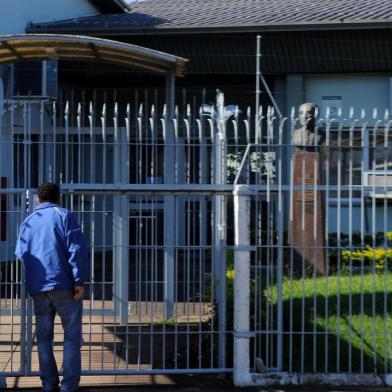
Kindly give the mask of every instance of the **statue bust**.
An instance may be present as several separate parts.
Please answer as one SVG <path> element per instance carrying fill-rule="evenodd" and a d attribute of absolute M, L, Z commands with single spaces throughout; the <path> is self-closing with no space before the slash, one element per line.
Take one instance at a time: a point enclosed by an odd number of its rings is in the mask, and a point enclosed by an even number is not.
<path fill-rule="evenodd" d="M 315 146 L 320 144 L 321 139 L 321 135 L 316 135 L 314 131 L 315 129 L 315 119 L 316 105 L 313 103 L 303 103 L 299 108 L 299 120 L 302 127 L 298 129 L 294 130 L 293 140 L 293 144 L 298 147 L 305 146 Z"/>

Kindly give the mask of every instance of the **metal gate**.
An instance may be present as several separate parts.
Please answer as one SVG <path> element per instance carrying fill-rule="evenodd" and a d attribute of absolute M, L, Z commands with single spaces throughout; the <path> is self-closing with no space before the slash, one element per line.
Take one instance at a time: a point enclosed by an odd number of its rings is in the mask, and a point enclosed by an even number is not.
<path fill-rule="evenodd" d="M 231 371 L 231 358 L 226 361 L 226 344 L 232 334 L 226 315 L 226 203 L 232 187 L 226 184 L 226 154 L 239 154 L 241 148 L 238 142 L 229 147 L 226 140 L 225 129 L 211 110 L 208 114 L 191 113 L 190 108 L 170 119 L 164 108 L 147 107 L 137 102 L 137 110 L 132 111 L 130 103 L 120 102 L 113 105 L 62 103 L 27 99 L 5 101 L 1 124 L 1 152 L 0 171 L 2 180 L 1 199 L 1 269 L 4 277 L 1 283 L 0 323 L 1 344 L 0 371 L 4 376 L 38 375 L 38 365 L 32 302 L 26 292 L 22 267 L 13 255 L 19 224 L 35 206 L 37 185 L 46 180 L 62 184 L 62 205 L 74 211 L 81 224 L 89 246 L 91 262 L 91 278 L 88 297 L 84 301 L 82 361 L 82 374 L 105 374 L 206 373 Z M 61 369 L 62 362 L 62 327 L 56 318 L 55 339 L 55 356 Z M 220 109 L 223 114 L 223 95 Z"/>

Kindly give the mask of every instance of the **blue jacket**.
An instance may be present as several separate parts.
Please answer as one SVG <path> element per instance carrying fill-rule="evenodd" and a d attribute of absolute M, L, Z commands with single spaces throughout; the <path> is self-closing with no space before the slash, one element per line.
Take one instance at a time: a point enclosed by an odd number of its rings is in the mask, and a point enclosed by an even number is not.
<path fill-rule="evenodd" d="M 25 266 L 27 288 L 31 295 L 56 289 L 66 289 L 73 290 L 75 285 L 82 285 L 89 280 L 89 272 L 90 268 L 87 248 L 81 228 L 73 214 L 68 210 L 52 203 L 42 203 L 37 206 L 33 213 L 26 218 L 21 224 L 15 253 L 17 257 L 23 261 Z"/>

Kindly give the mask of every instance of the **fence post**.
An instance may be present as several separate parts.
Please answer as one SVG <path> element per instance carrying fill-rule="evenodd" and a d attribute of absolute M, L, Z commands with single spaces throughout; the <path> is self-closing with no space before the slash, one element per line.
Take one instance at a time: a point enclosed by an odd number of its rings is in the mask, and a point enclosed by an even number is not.
<path fill-rule="evenodd" d="M 218 305 L 219 340 L 218 344 L 219 360 L 219 368 L 226 368 L 226 273 L 226 258 L 225 254 L 226 238 L 226 196 L 218 195 L 214 197 L 214 214 L 215 218 L 214 239 L 214 274 L 218 277 L 219 284 L 216 289 L 216 301 Z M 226 162 L 227 151 L 226 132 L 226 125 L 224 101 L 224 94 L 218 91 L 216 100 L 217 112 L 216 122 L 217 126 L 214 143 L 214 184 L 226 184 L 226 177 L 227 173 Z"/>
<path fill-rule="evenodd" d="M 236 185 L 234 189 L 234 205 L 235 245 L 236 249 L 234 259 L 234 384 L 238 386 L 246 386 L 251 384 L 250 368 L 249 341 L 251 336 L 250 329 L 250 224 L 250 190 L 248 185 Z"/>
<path fill-rule="evenodd" d="M 126 195 L 118 195 L 113 202 L 113 230 L 114 260 L 114 307 L 116 316 L 118 315 L 121 323 L 126 325 L 128 323 L 129 309 L 129 212 L 129 197 Z M 126 136 L 123 129 L 119 132 L 117 120 L 115 118 L 115 134 L 114 153 L 117 158 L 115 162 L 114 167 L 114 183 L 118 185 L 125 184 L 129 181 L 128 177 L 129 169 L 129 152 L 127 146 Z"/>
<path fill-rule="evenodd" d="M 165 246 L 164 255 L 164 317 L 166 321 L 174 316 L 174 307 L 176 291 L 175 288 L 176 281 L 175 270 L 175 262 L 176 252 L 175 250 L 176 236 L 175 232 L 178 221 L 176 215 L 176 198 L 174 195 L 164 196 L 164 242 Z M 166 104 L 167 108 L 166 127 L 166 133 L 164 143 L 164 184 L 175 184 L 175 139 L 174 135 L 173 122 L 175 110 L 175 73 L 173 69 L 166 77 Z"/>

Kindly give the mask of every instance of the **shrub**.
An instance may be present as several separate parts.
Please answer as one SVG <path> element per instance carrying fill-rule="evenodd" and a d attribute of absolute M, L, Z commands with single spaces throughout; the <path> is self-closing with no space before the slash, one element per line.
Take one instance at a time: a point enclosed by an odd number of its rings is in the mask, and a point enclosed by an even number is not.
<path fill-rule="evenodd" d="M 343 262 L 348 263 L 351 261 L 353 263 L 363 263 L 369 265 L 374 264 L 376 271 L 383 271 L 389 259 L 392 263 L 392 249 L 384 248 L 375 248 L 367 247 L 366 249 L 350 250 L 343 250 L 341 253 L 341 258 Z"/>

